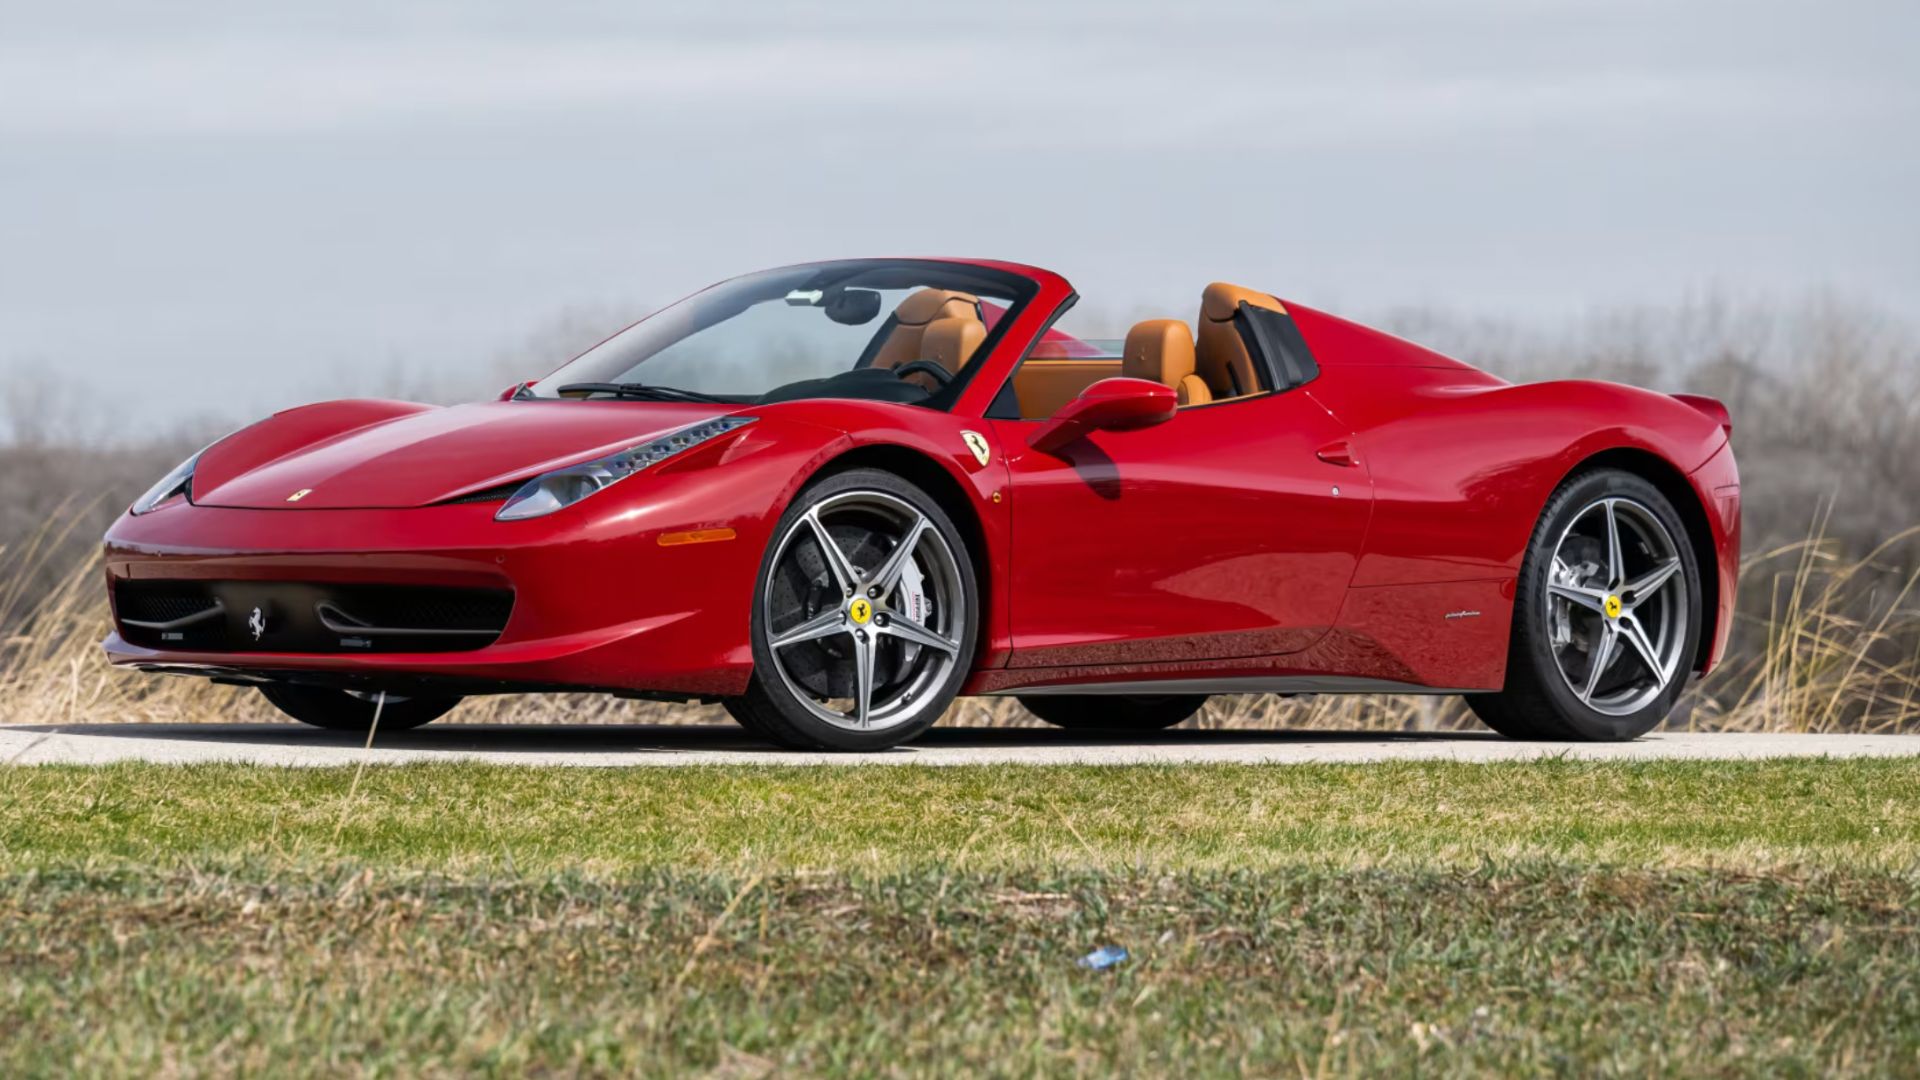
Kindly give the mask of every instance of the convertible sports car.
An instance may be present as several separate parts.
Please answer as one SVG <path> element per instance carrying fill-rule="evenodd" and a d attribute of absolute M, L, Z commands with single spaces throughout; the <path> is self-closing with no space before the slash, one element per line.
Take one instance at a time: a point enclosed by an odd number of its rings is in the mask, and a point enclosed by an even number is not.
<path fill-rule="evenodd" d="M 700 291 L 493 401 L 448 407 L 379 400 L 335 401 L 288 410 L 221 439 L 162 477 L 107 533 L 105 567 L 117 627 L 103 644 L 115 664 L 253 686 L 293 718 L 330 728 L 418 726 L 477 693 L 591 690 L 658 699 L 720 701 L 748 729 L 779 744 L 853 750 L 899 745 L 931 727 L 957 694 L 1014 694 L 1038 717 L 1068 727 L 1157 728 L 1190 718 L 1210 695 L 1248 692 L 1462 694 L 1485 723 L 1512 737 L 1601 740 L 1637 737 L 1667 716 L 1687 679 L 1717 663 L 1728 635 L 1738 564 L 1739 488 L 1726 409 L 1715 400 L 1595 382 L 1512 384 L 1410 342 L 1228 283 L 1206 287 L 1196 321 L 1148 319 L 1113 342 L 1068 333 L 1076 294 L 1065 279 L 1036 267 L 968 259 L 829 261 L 750 274 Z"/>

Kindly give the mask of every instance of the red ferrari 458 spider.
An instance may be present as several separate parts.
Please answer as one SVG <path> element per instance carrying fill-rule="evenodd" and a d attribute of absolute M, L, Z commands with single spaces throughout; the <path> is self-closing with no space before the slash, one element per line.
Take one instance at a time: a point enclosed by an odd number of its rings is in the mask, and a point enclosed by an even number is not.
<path fill-rule="evenodd" d="M 570 690 L 722 703 L 750 731 L 784 745 L 856 750 L 894 746 L 927 730 L 959 694 L 1013 694 L 1038 717 L 1066 727 L 1155 729 L 1190 718 L 1213 693 L 1460 693 L 1487 724 L 1511 737 L 1602 740 L 1637 737 L 1667 716 L 1688 678 L 1714 666 L 1728 636 L 1738 559 L 1739 488 L 1726 409 L 1714 400 L 1597 382 L 1510 383 L 1417 345 L 1264 293 L 1223 283 L 1205 288 L 1196 321 L 1148 319 L 1111 342 L 1068 332 L 1077 295 L 1061 276 L 1025 265 L 975 260 L 886 259 L 827 262 L 748 274 L 696 293 L 493 401 L 448 407 L 352 399 L 287 410 L 217 441 L 160 479 L 107 533 L 105 566 L 116 626 L 104 645 L 115 664 L 253 686 L 293 718 L 330 728 L 418 726 L 474 694 Z"/>

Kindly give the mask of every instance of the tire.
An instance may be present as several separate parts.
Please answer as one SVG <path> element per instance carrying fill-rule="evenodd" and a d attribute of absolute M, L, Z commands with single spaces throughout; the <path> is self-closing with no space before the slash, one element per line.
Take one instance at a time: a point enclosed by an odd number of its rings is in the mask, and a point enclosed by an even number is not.
<path fill-rule="evenodd" d="M 1670 502 L 1652 484 L 1634 474 L 1608 469 L 1570 477 L 1549 499 L 1528 545 L 1517 585 L 1505 688 L 1498 693 L 1467 695 L 1465 701 L 1478 717 L 1497 732 L 1517 740 L 1618 741 L 1636 738 L 1658 726 L 1671 713 L 1695 664 L 1702 621 L 1700 571 L 1684 524 Z"/>
<path fill-rule="evenodd" d="M 755 667 L 745 694 L 724 703 L 729 713 L 750 732 L 786 747 L 843 751 L 883 750 L 911 741 L 932 726 L 949 705 L 970 671 L 977 644 L 979 604 L 975 570 L 963 536 L 935 499 L 898 475 L 875 469 L 853 469 L 823 477 L 799 493 L 775 527 L 755 583 L 750 636 Z M 914 546 L 902 555 L 901 544 L 910 538 Z"/>
<path fill-rule="evenodd" d="M 750 734 L 762 737 L 766 737 L 759 729 L 753 713 L 747 705 L 744 697 L 723 698 L 722 706 L 731 718 Z"/>
<path fill-rule="evenodd" d="M 1208 700 L 1208 695 L 1033 695 L 1019 698 L 1021 705 L 1041 720 L 1063 728 L 1081 730 L 1146 731 L 1172 727 L 1194 716 Z"/>
<path fill-rule="evenodd" d="M 373 725 L 378 696 L 360 697 L 342 690 L 289 684 L 259 686 L 260 693 L 284 713 L 294 719 L 323 729 L 364 733 Z M 460 697 L 390 697 L 379 708 L 379 729 L 385 731 L 405 730 L 419 727 L 445 714 L 460 703 Z"/>

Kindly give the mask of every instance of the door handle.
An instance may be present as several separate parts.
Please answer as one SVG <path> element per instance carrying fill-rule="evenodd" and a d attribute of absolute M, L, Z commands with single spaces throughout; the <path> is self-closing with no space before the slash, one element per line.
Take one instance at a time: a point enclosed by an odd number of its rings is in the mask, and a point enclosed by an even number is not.
<path fill-rule="evenodd" d="M 1315 454 L 1323 462 L 1342 467 L 1357 467 L 1359 463 L 1349 442 L 1342 440 L 1321 447 Z"/>

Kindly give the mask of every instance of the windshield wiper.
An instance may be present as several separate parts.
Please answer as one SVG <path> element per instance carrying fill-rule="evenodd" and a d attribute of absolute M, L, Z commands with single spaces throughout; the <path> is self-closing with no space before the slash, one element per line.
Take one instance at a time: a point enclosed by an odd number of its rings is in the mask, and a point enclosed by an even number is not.
<path fill-rule="evenodd" d="M 585 382 L 563 385 L 558 388 L 558 393 L 565 394 L 570 392 L 605 393 L 624 398 L 657 401 L 674 401 L 731 404 L 727 399 L 684 389 L 627 382 Z"/>

